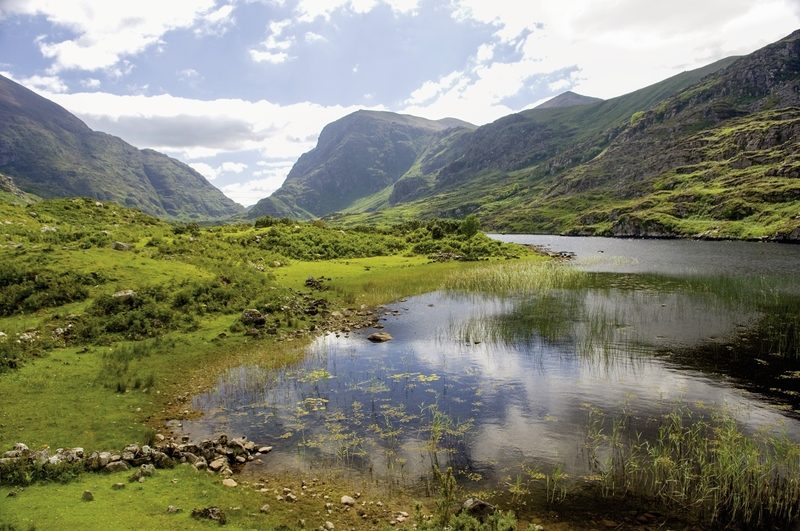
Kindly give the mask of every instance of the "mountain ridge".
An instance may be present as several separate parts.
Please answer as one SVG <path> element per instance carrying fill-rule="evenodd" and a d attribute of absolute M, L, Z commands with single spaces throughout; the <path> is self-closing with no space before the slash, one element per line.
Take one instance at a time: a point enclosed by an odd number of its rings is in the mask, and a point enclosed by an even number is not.
<path fill-rule="evenodd" d="M 541 109 L 556 108 L 569 107 L 581 105 L 588 105 L 604 101 L 600 98 L 586 96 L 570 91 L 566 91 L 534 107 L 533 109 Z"/>
<path fill-rule="evenodd" d="M 211 184 L 200 174 L 185 164 L 153 150 L 140 150 L 117 137 L 93 130 L 62 107 L 7 78 L 0 76 L 0 171 L 11 177 L 20 189 L 45 198 L 79 196 L 112 201 L 158 216 L 192 219 L 223 219 L 240 213 L 244 210 Z"/>
<path fill-rule="evenodd" d="M 282 186 L 269 197 L 261 200 L 248 211 L 247 216 L 252 218 L 264 215 L 310 218 L 327 215 L 370 195 L 377 193 L 394 183 L 405 174 L 429 145 L 454 131 L 468 131 L 476 128 L 472 124 L 453 118 L 435 120 L 384 111 L 359 110 L 326 125 L 321 132 L 316 147 L 301 156 L 292 168 Z"/>
<path fill-rule="evenodd" d="M 726 58 L 694 70 L 687 71 L 625 95 L 583 105 L 557 105 L 530 109 L 509 115 L 475 129 L 465 129 L 431 141 L 404 174 L 383 187 L 325 215 L 346 224 L 404 221 L 429 217 L 461 217 L 470 213 L 478 214 L 485 226 L 494 230 L 618 236 L 800 239 L 800 155 L 800 113 L 794 110 L 800 106 L 800 30 L 747 56 Z"/>

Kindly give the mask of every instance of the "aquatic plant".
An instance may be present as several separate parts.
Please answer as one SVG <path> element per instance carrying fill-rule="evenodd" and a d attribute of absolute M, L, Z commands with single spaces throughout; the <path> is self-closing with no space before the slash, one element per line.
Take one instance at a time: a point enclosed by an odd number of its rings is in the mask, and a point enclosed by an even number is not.
<path fill-rule="evenodd" d="M 580 287 L 588 282 L 588 274 L 562 263 L 554 262 L 520 262 L 474 268 L 454 273 L 444 282 L 444 288 L 452 291 L 526 295 L 540 293 L 555 289 L 563 289 Z"/>
<path fill-rule="evenodd" d="M 596 411 L 591 414 L 587 441 L 595 456 L 600 439 L 609 452 L 605 461 L 594 460 L 602 479 L 604 493 L 608 496 L 638 497 L 657 501 L 668 509 L 680 511 L 703 521 L 716 524 L 738 523 L 747 526 L 789 526 L 797 523 L 800 516 L 800 445 L 781 435 L 764 432 L 751 437 L 743 433 L 729 412 L 717 412 L 709 418 L 699 418 L 686 407 L 678 407 L 660 419 L 656 440 L 643 440 L 640 434 L 629 434 L 628 416 L 617 417 L 608 436 L 604 437 Z"/>

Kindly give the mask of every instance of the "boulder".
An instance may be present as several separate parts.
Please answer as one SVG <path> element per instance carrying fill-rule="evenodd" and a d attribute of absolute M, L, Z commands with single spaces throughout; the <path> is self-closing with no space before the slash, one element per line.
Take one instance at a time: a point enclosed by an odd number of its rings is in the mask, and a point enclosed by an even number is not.
<path fill-rule="evenodd" d="M 226 518 L 224 512 L 219 507 L 211 506 L 212 507 L 201 508 L 192 510 L 191 516 L 196 519 L 204 519 L 214 521 L 223 526 L 226 522 Z"/>
<path fill-rule="evenodd" d="M 222 481 L 223 486 L 232 488 L 237 486 L 237 482 L 231 478 L 227 478 Z"/>
<path fill-rule="evenodd" d="M 495 507 L 489 503 L 476 498 L 468 498 L 462 506 L 462 511 L 483 522 L 487 517 L 495 512 Z"/>
<path fill-rule="evenodd" d="M 386 342 L 392 340 L 393 338 L 389 333 L 380 331 L 382 332 L 376 332 L 369 335 L 367 339 L 373 342 L 378 343 Z"/>
<path fill-rule="evenodd" d="M 257 327 L 266 325 L 266 318 L 259 310 L 250 308 L 252 309 L 246 309 L 243 311 L 240 319 L 244 324 Z"/>
<path fill-rule="evenodd" d="M 350 506 L 350 507 L 354 506 L 356 502 L 355 499 L 349 496 L 346 495 L 341 497 L 341 504 L 346 506 Z"/>
<path fill-rule="evenodd" d="M 214 472 L 218 472 L 224 468 L 227 464 L 227 459 L 221 457 L 216 459 L 215 459 L 208 464 L 208 468 Z"/>
<path fill-rule="evenodd" d="M 129 470 L 129 466 L 126 462 L 122 461 L 112 461 L 106 465 L 103 469 L 104 471 L 112 473 L 116 472 L 125 471 Z"/>
<path fill-rule="evenodd" d="M 112 243 L 112 248 L 113 250 L 122 251 L 127 251 L 131 249 L 133 245 L 125 243 L 117 241 L 116 241 Z"/>

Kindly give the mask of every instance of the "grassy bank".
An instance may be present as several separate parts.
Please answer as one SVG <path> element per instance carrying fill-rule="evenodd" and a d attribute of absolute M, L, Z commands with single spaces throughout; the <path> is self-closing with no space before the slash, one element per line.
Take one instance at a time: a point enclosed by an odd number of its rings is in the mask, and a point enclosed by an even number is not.
<path fill-rule="evenodd" d="M 354 314 L 362 308 L 435 289 L 454 271 L 474 267 L 477 261 L 530 256 L 523 248 L 496 243 L 479 234 L 462 232 L 459 226 L 417 225 L 391 230 L 332 230 L 320 224 L 304 224 L 268 219 L 256 223 L 204 228 L 196 225 L 173 225 L 118 206 L 82 200 L 58 200 L 26 205 L 0 204 L 0 243 L 3 247 L 0 326 L 0 449 L 23 441 L 33 449 L 81 446 L 87 451 L 119 449 L 131 442 L 143 442 L 168 419 L 192 417 L 190 397 L 212 386 L 225 369 L 247 363 L 269 368 L 285 366 L 301 359 L 306 341 L 326 328 L 339 326 L 332 314 Z M 320 499 L 294 505 L 278 504 L 266 515 L 258 510 L 297 477 L 264 478 L 269 487 L 224 489 L 217 477 L 179 466 L 119 492 L 110 487 L 126 478 L 86 473 L 67 483 L 42 483 L 0 490 L 0 525 L 16 529 L 203 528 L 209 524 L 189 517 L 192 508 L 214 504 L 226 510 L 229 523 L 238 528 L 296 528 L 301 517 L 316 527 L 330 519 L 345 528 L 374 529 L 377 521 L 389 525 L 389 506 L 366 521 L 353 512 L 327 514 Z M 256 308 L 266 322 L 254 326 L 243 322 L 242 311 Z M 340 480 L 324 493 L 337 501 L 348 482 Z M 94 502 L 81 502 L 84 489 L 95 492 Z M 182 507 L 183 513 L 167 514 L 167 505 Z M 414 504 L 405 500 L 401 509 L 412 513 Z"/>

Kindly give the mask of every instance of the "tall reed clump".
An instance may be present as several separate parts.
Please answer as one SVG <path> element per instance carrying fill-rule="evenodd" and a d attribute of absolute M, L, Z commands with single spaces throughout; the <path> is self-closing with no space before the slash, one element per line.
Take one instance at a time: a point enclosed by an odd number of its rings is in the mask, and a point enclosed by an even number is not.
<path fill-rule="evenodd" d="M 575 288 L 584 284 L 587 280 L 588 274 L 567 265 L 555 262 L 535 263 L 529 263 L 523 262 L 474 268 L 458 272 L 452 275 L 445 281 L 444 288 L 452 291 L 471 292 L 481 292 L 503 294 L 523 294 L 541 293 L 549 290 Z"/>
<path fill-rule="evenodd" d="M 639 433 L 631 437 L 626 418 L 615 420 L 608 436 L 602 434 L 602 421 L 590 420 L 589 444 L 596 450 L 599 444 L 607 444 L 608 458 L 595 461 L 603 478 L 604 492 L 611 496 L 635 496 L 658 501 L 668 509 L 681 511 L 703 521 L 718 525 L 734 523 L 750 527 L 773 526 L 788 528 L 800 522 L 800 445 L 785 437 L 763 433 L 752 437 L 742 433 L 734 419 L 728 413 L 717 413 L 709 419 L 696 419 L 687 409 L 679 408 L 663 417 L 655 441 L 643 441 Z"/>

